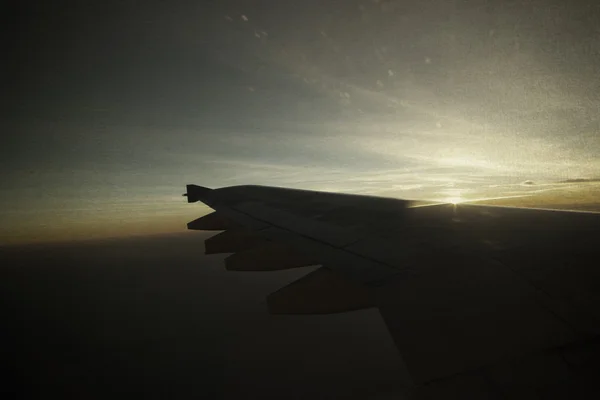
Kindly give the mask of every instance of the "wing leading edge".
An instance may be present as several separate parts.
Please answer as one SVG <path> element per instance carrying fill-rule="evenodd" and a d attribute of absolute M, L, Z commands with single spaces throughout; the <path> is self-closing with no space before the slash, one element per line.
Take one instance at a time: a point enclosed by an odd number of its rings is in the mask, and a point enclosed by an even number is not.
<path fill-rule="evenodd" d="M 407 370 L 407 378 L 422 395 L 446 387 L 448 382 L 464 382 L 468 390 L 507 393 L 533 387 L 527 378 L 508 380 L 496 371 L 503 364 L 513 378 L 523 363 L 539 366 L 547 357 L 558 366 L 545 373 L 535 387 L 563 381 L 552 378 L 553 371 L 564 367 L 572 373 L 573 366 L 565 361 L 578 343 L 595 343 L 600 332 L 600 272 L 589 258 L 599 256 L 593 241 L 600 239 L 600 215 L 463 205 L 440 205 L 412 208 L 410 202 L 402 200 L 260 186 L 238 186 L 214 189 L 188 184 L 188 202 L 202 201 L 217 211 L 188 224 L 189 229 L 225 230 L 230 239 L 218 241 L 217 251 L 236 253 L 228 258 L 236 270 L 269 270 L 319 264 L 322 268 L 267 297 L 270 311 L 276 313 L 326 313 L 347 311 L 370 307 L 378 308 L 395 341 Z"/>

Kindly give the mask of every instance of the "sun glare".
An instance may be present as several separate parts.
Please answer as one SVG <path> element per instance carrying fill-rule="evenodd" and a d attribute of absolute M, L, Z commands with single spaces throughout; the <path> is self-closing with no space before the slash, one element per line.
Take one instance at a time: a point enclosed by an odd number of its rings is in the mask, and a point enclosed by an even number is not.
<path fill-rule="evenodd" d="M 463 201 L 465 201 L 460 197 L 449 197 L 445 199 L 445 202 L 450 203 L 455 205 Z"/>

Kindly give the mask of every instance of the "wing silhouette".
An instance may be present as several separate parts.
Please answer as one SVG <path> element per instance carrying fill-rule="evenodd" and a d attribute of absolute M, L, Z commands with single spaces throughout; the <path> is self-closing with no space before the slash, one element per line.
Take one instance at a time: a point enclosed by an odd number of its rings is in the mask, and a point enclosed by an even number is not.
<path fill-rule="evenodd" d="M 206 252 L 234 253 L 224 261 L 229 270 L 262 271 L 320 265 L 318 270 L 267 296 L 269 312 L 280 314 L 323 314 L 377 307 L 397 346 L 405 369 L 404 380 L 410 393 L 417 398 L 495 398 L 531 397 L 575 398 L 596 390 L 595 373 L 600 365 L 600 264 L 598 260 L 600 240 L 600 213 L 587 213 L 460 204 L 443 204 L 414 207 L 414 203 L 406 200 L 261 186 L 237 186 L 212 189 L 188 184 L 186 194 L 189 202 L 202 201 L 216 211 L 187 224 L 189 229 L 225 231 L 206 241 Z"/>

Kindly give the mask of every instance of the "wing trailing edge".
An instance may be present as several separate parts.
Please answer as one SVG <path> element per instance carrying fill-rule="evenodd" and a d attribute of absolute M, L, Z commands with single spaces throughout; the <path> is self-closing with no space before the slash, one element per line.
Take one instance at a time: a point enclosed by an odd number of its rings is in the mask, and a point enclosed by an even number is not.
<path fill-rule="evenodd" d="M 269 271 L 282 270 L 320 264 L 319 262 L 295 251 L 287 246 L 272 242 L 268 242 L 255 248 L 233 254 L 225 259 L 225 269 L 232 271 Z"/>
<path fill-rule="evenodd" d="M 240 251 L 247 250 L 267 242 L 267 240 L 261 237 L 244 231 L 234 230 L 227 230 L 205 240 L 205 254 L 233 253 Z"/>
<path fill-rule="evenodd" d="M 188 223 L 187 225 L 187 229 L 194 230 L 215 231 L 232 229 L 239 228 L 240 225 L 216 212 L 213 212 Z"/>
<path fill-rule="evenodd" d="M 322 267 L 267 296 L 268 309 L 271 314 L 331 314 L 375 307 L 370 290 L 349 280 L 327 268 Z"/>

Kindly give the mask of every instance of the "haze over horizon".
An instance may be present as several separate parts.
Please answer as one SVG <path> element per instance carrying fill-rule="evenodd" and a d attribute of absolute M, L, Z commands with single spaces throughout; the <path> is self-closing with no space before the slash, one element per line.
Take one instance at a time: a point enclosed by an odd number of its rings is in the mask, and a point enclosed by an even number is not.
<path fill-rule="evenodd" d="M 599 5 L 546 0 L 524 1 L 407 1 L 385 0 L 317 1 L 224 1 L 142 2 L 132 1 L 30 2 L 16 4 L 11 8 L 12 37 L 1 122 L 0 163 L 6 175 L 0 193 L 0 244 L 76 239 L 180 231 L 188 223 L 211 209 L 188 205 L 180 196 L 188 182 L 213 187 L 243 184 L 258 184 L 439 201 L 461 201 L 500 197 L 500 204 L 598 209 L 599 182 L 562 182 L 571 179 L 600 177 L 600 112 L 600 43 L 598 36 Z"/>

